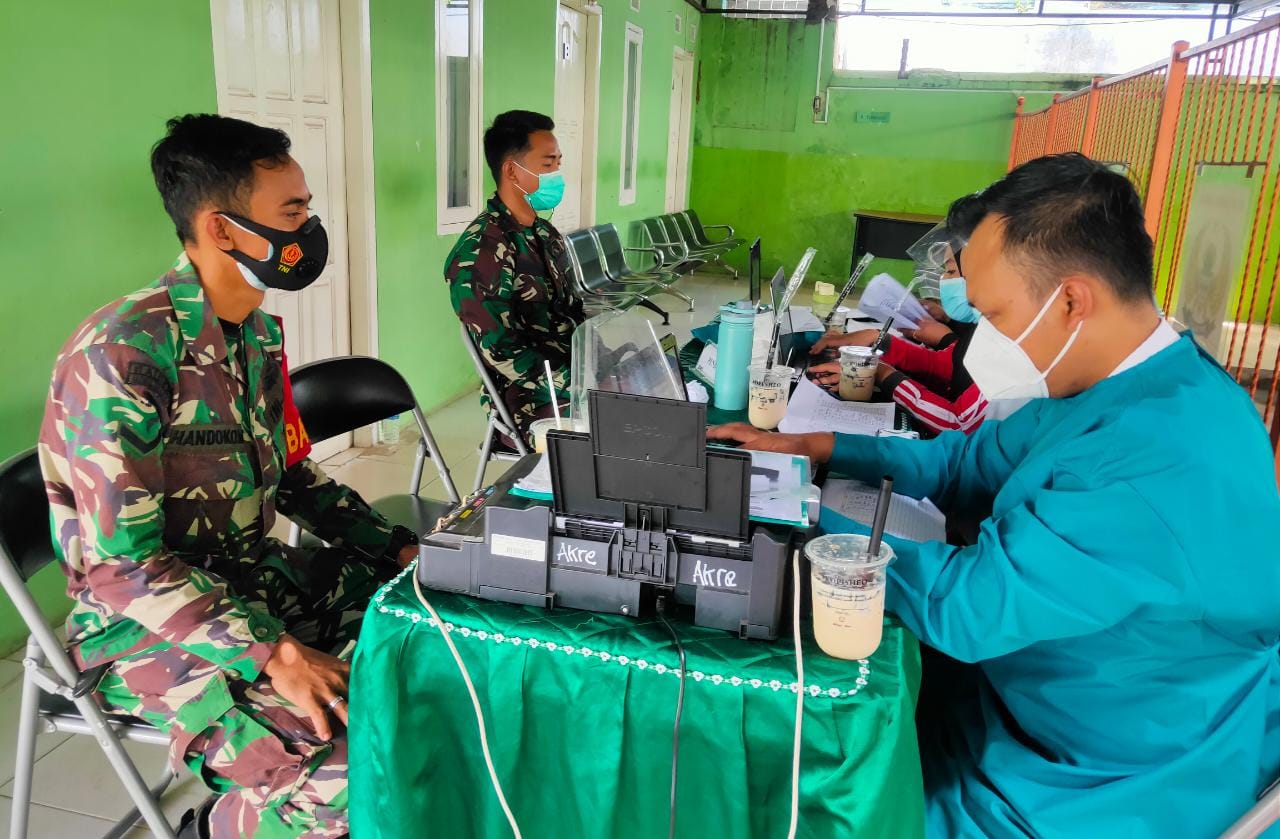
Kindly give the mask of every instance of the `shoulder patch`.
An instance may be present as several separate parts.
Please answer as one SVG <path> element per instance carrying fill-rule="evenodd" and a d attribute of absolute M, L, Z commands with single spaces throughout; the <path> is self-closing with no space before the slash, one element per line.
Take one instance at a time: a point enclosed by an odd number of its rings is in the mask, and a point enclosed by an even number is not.
<path fill-rule="evenodd" d="M 135 386 L 148 392 L 154 401 L 161 405 L 168 406 L 172 401 L 173 388 L 161 368 L 153 364 L 142 362 L 130 362 L 127 367 L 124 380 L 126 385 Z"/>

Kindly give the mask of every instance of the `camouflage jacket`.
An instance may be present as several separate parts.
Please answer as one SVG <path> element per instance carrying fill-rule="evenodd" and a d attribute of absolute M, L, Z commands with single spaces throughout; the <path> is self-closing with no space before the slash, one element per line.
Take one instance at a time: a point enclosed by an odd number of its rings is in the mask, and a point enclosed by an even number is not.
<path fill-rule="evenodd" d="M 530 227 L 522 226 L 496 194 L 489 200 L 486 211 L 465 230 L 449 255 L 444 271 L 454 310 L 475 337 L 496 386 L 523 432 L 536 410 L 549 404 L 543 360 L 551 362 L 559 398 L 568 399 L 571 336 L 584 317 L 583 306 L 571 291 L 571 269 L 565 240 L 548 221 L 540 218 Z"/>
<path fill-rule="evenodd" d="M 172 270 L 151 286 L 106 305 L 83 322 L 58 354 L 40 436 L 39 455 L 50 503 L 53 534 L 75 606 L 68 620 L 69 643 L 83 668 L 159 645 L 176 645 L 246 680 L 257 677 L 282 630 L 280 621 L 236 593 L 236 578 L 267 558 L 290 549 L 267 537 L 279 511 L 334 545 L 379 559 L 390 541 L 390 526 L 355 493 L 331 480 L 309 459 L 286 468 L 281 330 L 274 320 L 256 309 L 239 329 L 225 332 L 206 300 L 195 267 L 182 255 Z"/>

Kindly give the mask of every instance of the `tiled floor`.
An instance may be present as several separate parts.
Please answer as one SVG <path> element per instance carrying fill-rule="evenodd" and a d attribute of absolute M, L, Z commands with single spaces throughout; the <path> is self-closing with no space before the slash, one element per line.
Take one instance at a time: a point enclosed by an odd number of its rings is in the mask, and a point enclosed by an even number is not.
<path fill-rule="evenodd" d="M 39 735 L 29 835 L 38 839 L 56 839 L 100 836 L 132 806 L 93 738 L 87 736 Z M 399 445 L 348 450 L 324 462 L 326 469 L 337 479 L 352 486 L 368 499 L 406 491 L 417 441 L 416 432 L 405 431 Z M 429 424 L 460 492 L 466 494 L 472 486 L 478 462 L 478 443 L 486 422 L 476 394 L 468 394 L 428 416 Z M 20 651 L 0 660 L 0 833 L 7 836 L 22 671 Z M 671 332 L 683 342 L 688 339 L 691 327 L 708 322 L 719 305 L 741 295 L 744 282 L 732 283 L 721 275 L 707 273 L 687 278 L 680 286 L 698 300 L 695 313 L 680 311 L 685 305 L 674 298 L 660 297 L 656 301 L 671 312 Z M 207 794 L 199 780 L 184 772 L 163 799 L 164 810 L 175 825 L 184 811 L 202 801 Z M 127 744 L 145 779 L 153 779 L 162 771 L 166 752 L 157 746 Z M 445 498 L 433 464 L 426 464 L 421 492 L 428 497 Z M 496 479 L 509 464 L 494 462 L 486 471 L 487 480 Z M 131 839 L 152 835 L 141 826 L 128 834 Z"/>

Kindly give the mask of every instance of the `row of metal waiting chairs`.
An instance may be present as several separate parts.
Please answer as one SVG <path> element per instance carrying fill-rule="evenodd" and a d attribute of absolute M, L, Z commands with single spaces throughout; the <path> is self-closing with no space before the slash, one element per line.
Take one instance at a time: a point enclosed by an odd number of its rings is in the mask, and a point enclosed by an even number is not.
<path fill-rule="evenodd" d="M 693 209 L 649 218 L 641 220 L 641 225 L 648 237 L 660 254 L 666 268 L 680 274 L 687 273 L 706 263 L 716 263 L 736 277 L 739 272 L 722 261 L 723 255 L 742 245 L 746 240 L 736 237 L 731 225 L 703 225 Z M 728 232 L 722 239 L 712 240 L 708 234 L 707 230 L 724 230 Z"/>
<path fill-rule="evenodd" d="M 727 225 L 710 227 L 727 229 L 729 235 L 723 240 L 711 241 L 694 211 L 690 211 L 645 219 L 640 223 L 650 242 L 649 247 L 625 247 L 614 224 L 604 224 L 567 234 L 577 294 L 586 302 L 608 309 L 624 309 L 638 304 L 658 312 L 668 322 L 667 314 L 652 302 L 652 296 L 663 293 L 685 301 L 692 312 L 695 300 L 674 286 L 680 277 L 709 262 L 716 262 L 736 276 L 738 272 L 721 261 L 722 256 L 742 243 Z M 638 270 L 631 268 L 626 261 L 626 253 L 645 253 L 652 259 L 652 264 Z"/>

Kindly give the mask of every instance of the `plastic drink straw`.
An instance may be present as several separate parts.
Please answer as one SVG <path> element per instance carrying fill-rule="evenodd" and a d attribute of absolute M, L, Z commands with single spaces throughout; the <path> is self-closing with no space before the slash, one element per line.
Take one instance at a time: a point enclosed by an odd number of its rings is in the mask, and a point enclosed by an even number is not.
<path fill-rule="evenodd" d="M 878 558 L 887 518 L 892 498 L 893 478 L 889 476 L 885 476 L 882 481 L 874 513 L 872 530 L 868 548 L 868 552 L 871 558 Z"/>
<path fill-rule="evenodd" d="M 555 418 L 557 422 L 557 428 L 560 424 L 561 416 L 554 385 L 552 369 L 549 360 L 544 359 L 544 366 L 548 390 L 553 408 Z"/>
<path fill-rule="evenodd" d="M 889 317 L 883 326 L 876 340 L 872 345 L 873 351 L 880 348 L 887 336 L 894 320 L 894 317 Z"/>
<path fill-rule="evenodd" d="M 858 263 L 846 284 L 837 298 L 829 313 L 824 321 L 824 327 L 829 326 L 838 308 L 842 306 L 860 278 L 875 258 L 874 254 L 866 253 Z"/>

